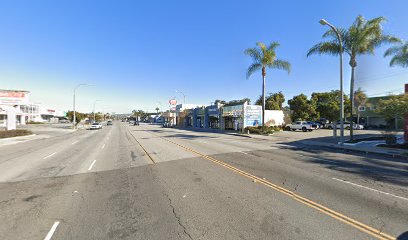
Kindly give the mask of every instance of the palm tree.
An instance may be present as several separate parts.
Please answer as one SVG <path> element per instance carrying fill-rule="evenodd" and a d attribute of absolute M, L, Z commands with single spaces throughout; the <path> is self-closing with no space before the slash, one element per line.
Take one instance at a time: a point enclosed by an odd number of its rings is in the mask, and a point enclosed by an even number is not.
<path fill-rule="evenodd" d="M 355 91 L 354 96 L 354 100 L 355 106 L 357 113 L 357 124 L 359 124 L 360 117 L 360 113 L 358 108 L 363 105 L 367 102 L 367 96 L 364 91 L 360 88 L 359 88 Z"/>
<path fill-rule="evenodd" d="M 155 109 L 158 115 L 159 109 L 160 111 L 159 107 L 156 107 Z"/>
<path fill-rule="evenodd" d="M 290 74 L 291 67 L 290 63 L 284 60 L 277 59 L 275 49 L 281 45 L 277 42 L 273 42 L 268 46 L 261 42 L 256 43 L 257 47 L 249 48 L 243 52 L 253 58 L 253 62 L 248 68 L 246 76 L 247 80 L 255 71 L 262 70 L 263 83 L 262 88 L 262 126 L 265 122 L 265 100 L 266 68 L 277 69 L 281 69 L 286 71 Z"/>
<path fill-rule="evenodd" d="M 356 59 L 358 55 L 373 54 L 375 49 L 383 44 L 390 43 L 401 42 L 398 38 L 383 33 L 382 25 L 385 21 L 385 17 L 379 17 L 369 20 L 364 19 L 360 14 L 348 29 L 337 28 L 342 39 L 343 46 L 343 50 L 350 58 L 349 63 L 351 70 L 350 93 L 350 114 L 351 118 L 350 125 L 353 126 L 353 120 L 354 92 L 355 70 L 357 63 Z M 337 39 L 336 33 L 331 29 L 324 33 L 322 38 L 329 38 L 329 41 L 322 42 L 315 45 L 308 51 L 307 56 L 315 54 L 322 54 L 339 55 L 340 51 L 340 46 Z M 353 128 L 351 126 L 350 130 L 350 139 L 353 140 Z"/>
<path fill-rule="evenodd" d="M 393 57 L 391 58 L 390 65 L 391 66 L 399 65 L 403 67 L 408 67 L 408 41 L 403 44 L 396 46 L 390 48 L 385 52 L 384 57 L 390 56 L 392 55 Z"/>

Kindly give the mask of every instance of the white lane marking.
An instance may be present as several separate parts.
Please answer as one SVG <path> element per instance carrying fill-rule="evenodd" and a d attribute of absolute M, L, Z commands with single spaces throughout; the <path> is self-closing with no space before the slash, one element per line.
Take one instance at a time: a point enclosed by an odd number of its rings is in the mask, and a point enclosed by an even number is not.
<path fill-rule="evenodd" d="M 102 150 L 105 146 L 105 143 L 102 147 Z"/>
<path fill-rule="evenodd" d="M 93 160 L 93 161 L 88 169 L 89 170 L 93 169 L 92 168 L 96 162 L 96 160 Z"/>
<path fill-rule="evenodd" d="M 44 239 L 45 240 L 50 240 L 52 237 L 54 233 L 60 222 L 59 221 L 55 221 L 50 230 Z"/>
<path fill-rule="evenodd" d="M 344 180 L 336 178 L 331 178 L 334 180 L 340 181 L 354 186 L 362 188 L 376 192 L 391 196 L 397 198 L 408 201 L 408 198 L 403 197 L 389 193 L 374 189 L 364 186 L 357 184 Z"/>
<path fill-rule="evenodd" d="M 79 140 L 75 141 L 71 143 L 72 145 L 76 144 Z"/>
<path fill-rule="evenodd" d="M 57 153 L 58 152 L 55 152 L 51 154 L 43 158 L 43 159 L 47 159 L 47 158 L 51 157 Z"/>

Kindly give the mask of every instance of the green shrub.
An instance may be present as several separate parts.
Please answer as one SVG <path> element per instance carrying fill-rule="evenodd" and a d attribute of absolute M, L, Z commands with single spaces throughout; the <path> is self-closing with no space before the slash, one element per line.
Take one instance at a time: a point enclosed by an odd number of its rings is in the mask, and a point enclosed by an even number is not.
<path fill-rule="evenodd" d="M 25 129 L 19 129 L 15 130 L 4 130 L 0 131 L 0 138 L 7 138 L 21 136 L 29 135 L 34 134 L 30 131 Z"/>
<path fill-rule="evenodd" d="M 265 135 L 272 134 L 276 131 L 279 131 L 283 128 L 280 126 L 273 126 L 267 127 L 269 126 L 262 126 L 254 127 L 250 126 L 252 127 L 246 127 L 244 130 L 245 134 L 246 133 L 249 131 L 250 134 L 263 134 Z"/>

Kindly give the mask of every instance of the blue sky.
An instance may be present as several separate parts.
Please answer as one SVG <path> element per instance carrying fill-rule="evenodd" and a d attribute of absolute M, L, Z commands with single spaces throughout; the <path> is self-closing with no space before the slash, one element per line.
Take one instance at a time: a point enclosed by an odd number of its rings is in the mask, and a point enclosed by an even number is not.
<path fill-rule="evenodd" d="M 254 101 L 261 92 L 261 74 L 257 73 L 247 81 L 244 75 L 251 60 L 242 53 L 246 48 L 254 46 L 257 41 L 267 42 L 278 41 L 282 45 L 277 51 L 279 57 L 292 63 L 292 71 L 290 75 L 278 70 L 268 71 L 267 82 L 267 92 L 283 91 L 287 99 L 300 93 L 310 94 L 315 91 L 327 91 L 338 88 L 338 58 L 330 56 L 314 56 L 306 58 L 307 49 L 321 40 L 321 36 L 326 29 L 317 22 L 323 18 L 338 26 L 349 26 L 359 13 L 368 18 L 384 16 L 389 20 L 384 26 L 384 31 L 407 40 L 408 3 L 402 0 L 392 2 L 376 0 L 366 1 L 343 1 L 338 6 L 332 1 L 227 1 L 32 1 L 16 1 L 0 2 L 0 88 L 29 90 L 33 101 L 64 110 L 72 108 L 72 89 L 78 83 L 96 84 L 92 87 L 83 87 L 78 91 L 77 108 L 81 111 L 91 111 L 94 99 L 104 100 L 97 103 L 97 111 L 128 112 L 134 109 L 152 110 L 161 103 L 165 108 L 169 99 L 176 96 L 181 103 L 183 97 L 174 90 L 183 91 L 187 96 L 187 103 L 208 104 L 216 99 L 232 100 L 248 97 Z M 368 95 L 378 95 L 401 91 L 408 78 L 408 69 L 387 67 L 389 60 L 382 57 L 385 48 L 379 48 L 374 56 L 363 56 L 358 59 L 356 86 L 365 89 Z M 349 89 L 350 68 L 345 63 L 345 90 Z"/>

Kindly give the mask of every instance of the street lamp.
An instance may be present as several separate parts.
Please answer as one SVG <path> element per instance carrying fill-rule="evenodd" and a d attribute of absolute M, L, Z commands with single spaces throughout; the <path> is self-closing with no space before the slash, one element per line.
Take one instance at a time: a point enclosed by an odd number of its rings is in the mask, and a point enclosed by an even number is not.
<path fill-rule="evenodd" d="M 184 101 L 183 102 L 185 106 L 186 102 L 185 103 L 186 96 L 183 92 L 176 90 L 176 93 L 181 93 L 183 95 Z"/>
<path fill-rule="evenodd" d="M 93 86 L 93 85 L 82 83 L 75 86 L 73 93 L 73 129 L 77 128 L 76 127 L 76 110 L 75 105 L 76 91 L 79 87 L 84 86 Z"/>
<path fill-rule="evenodd" d="M 344 103 L 343 84 L 343 71 L 342 67 L 343 63 L 342 57 L 343 51 L 342 40 L 340 35 L 336 27 L 335 27 L 324 19 L 322 19 L 318 22 L 322 25 L 326 25 L 330 27 L 336 34 L 339 42 L 340 50 L 340 95 L 341 93 L 340 102 L 340 145 L 344 145 Z M 334 128 L 335 130 L 335 125 Z"/>
<path fill-rule="evenodd" d="M 95 100 L 93 104 L 93 121 L 96 122 L 95 113 L 95 106 L 96 102 L 99 102 L 103 100 Z"/>

